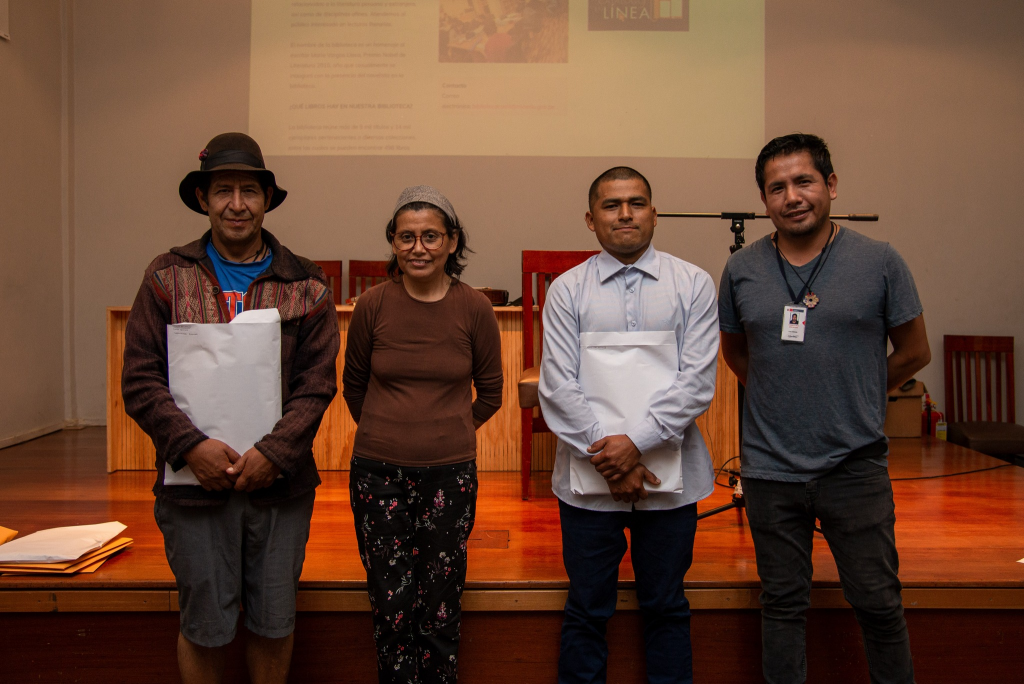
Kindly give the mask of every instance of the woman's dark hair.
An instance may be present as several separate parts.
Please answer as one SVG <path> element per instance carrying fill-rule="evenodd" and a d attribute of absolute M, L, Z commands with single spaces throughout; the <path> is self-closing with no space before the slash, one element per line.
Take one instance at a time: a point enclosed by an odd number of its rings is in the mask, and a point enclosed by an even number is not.
<path fill-rule="evenodd" d="M 392 244 L 396 233 L 396 220 L 402 213 L 414 211 L 432 210 L 440 217 L 449 238 L 457 239 L 457 246 L 455 251 L 448 255 L 444 268 L 445 273 L 455 279 L 459 279 L 466 266 L 466 254 L 474 252 L 467 246 L 467 234 L 460 221 L 453 223 L 444 211 L 432 204 L 427 202 L 418 201 L 407 204 L 400 208 L 386 226 L 386 239 Z M 402 274 L 396 255 L 392 253 L 387 263 L 386 270 L 388 276 L 395 279 Z"/>
<path fill-rule="evenodd" d="M 761 192 L 765 192 L 765 167 L 768 162 L 777 157 L 790 155 L 805 151 L 809 153 L 816 169 L 827 182 L 830 175 L 834 172 L 828 148 L 824 140 L 812 134 L 794 133 L 789 135 L 777 137 L 764 146 L 755 163 L 755 179 Z"/>

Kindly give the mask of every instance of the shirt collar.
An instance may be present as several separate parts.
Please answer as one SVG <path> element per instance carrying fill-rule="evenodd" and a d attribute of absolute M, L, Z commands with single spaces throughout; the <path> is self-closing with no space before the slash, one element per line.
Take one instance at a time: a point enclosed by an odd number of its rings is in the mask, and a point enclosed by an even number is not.
<path fill-rule="evenodd" d="M 597 258 L 597 263 L 599 276 L 602 283 L 618 273 L 631 267 L 636 269 L 658 280 L 660 276 L 660 260 L 655 249 L 650 245 L 644 253 L 635 263 L 630 265 L 624 264 L 603 249 Z"/>

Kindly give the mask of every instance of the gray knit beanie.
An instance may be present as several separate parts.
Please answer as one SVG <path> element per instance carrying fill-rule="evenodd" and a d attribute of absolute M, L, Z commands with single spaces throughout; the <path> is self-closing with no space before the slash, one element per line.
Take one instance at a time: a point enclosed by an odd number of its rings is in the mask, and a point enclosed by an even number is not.
<path fill-rule="evenodd" d="M 458 218 L 452 205 L 446 197 L 435 188 L 425 185 L 406 187 L 398 197 L 393 215 L 393 219 L 404 206 L 416 202 L 423 202 L 428 203 L 438 208 L 446 215 L 453 226 L 459 226 Z"/>

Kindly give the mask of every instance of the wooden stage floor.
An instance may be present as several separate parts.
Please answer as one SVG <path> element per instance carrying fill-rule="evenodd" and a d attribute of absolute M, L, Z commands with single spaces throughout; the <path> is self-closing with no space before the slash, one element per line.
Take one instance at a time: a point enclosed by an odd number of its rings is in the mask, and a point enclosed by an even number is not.
<path fill-rule="evenodd" d="M 177 623 L 176 594 L 152 513 L 152 471 L 105 473 L 105 430 L 95 428 L 58 433 L 0 451 L 0 524 L 26 534 L 44 527 L 121 520 L 136 543 L 93 574 L 64 578 L 0 576 L 0 664 L 35 681 L 63 681 L 73 670 L 77 681 L 114 681 L 111 668 L 129 663 L 138 674 L 124 681 L 174 681 L 173 641 Z M 1012 682 L 1024 669 L 1024 566 L 1024 487 L 1024 469 L 945 443 L 931 440 L 893 440 L 890 465 L 897 510 L 897 538 L 913 648 L 920 681 L 985 681 L 990 674 Z M 560 618 L 567 582 L 562 565 L 557 506 L 545 473 L 534 477 L 534 500 L 519 499 L 518 473 L 481 473 L 478 515 L 470 551 L 461 664 L 463 682 L 553 681 Z M 294 681 L 375 681 L 364 573 L 357 554 L 345 472 L 325 472 L 319 489 L 300 588 Z M 699 523 L 692 568 L 685 583 L 694 611 L 695 666 L 699 681 L 759 681 L 758 583 L 752 545 L 742 512 L 728 511 Z M 837 570 L 823 538 L 815 537 L 813 607 L 808 629 L 810 680 L 867 681 L 856 621 L 839 590 Z M 633 576 L 627 555 L 620 570 L 620 612 L 609 625 L 611 652 L 609 682 L 643 681 L 641 627 L 632 592 Z M 698 507 L 703 511 L 730 501 L 731 489 L 721 487 Z M 61 651 L 60 657 L 45 657 L 37 639 L 44 637 Z M 981 472 L 938 479 L 931 476 L 992 468 Z"/>

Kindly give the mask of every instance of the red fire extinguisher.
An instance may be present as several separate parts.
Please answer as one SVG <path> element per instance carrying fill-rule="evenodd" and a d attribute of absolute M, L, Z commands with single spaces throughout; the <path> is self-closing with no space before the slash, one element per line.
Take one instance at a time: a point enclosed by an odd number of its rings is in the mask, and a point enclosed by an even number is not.
<path fill-rule="evenodd" d="M 929 394 L 925 393 L 923 398 L 924 408 L 922 415 L 922 435 L 936 437 L 936 427 L 937 423 L 944 420 L 944 414 L 937 410 L 937 404 L 931 400 Z"/>

